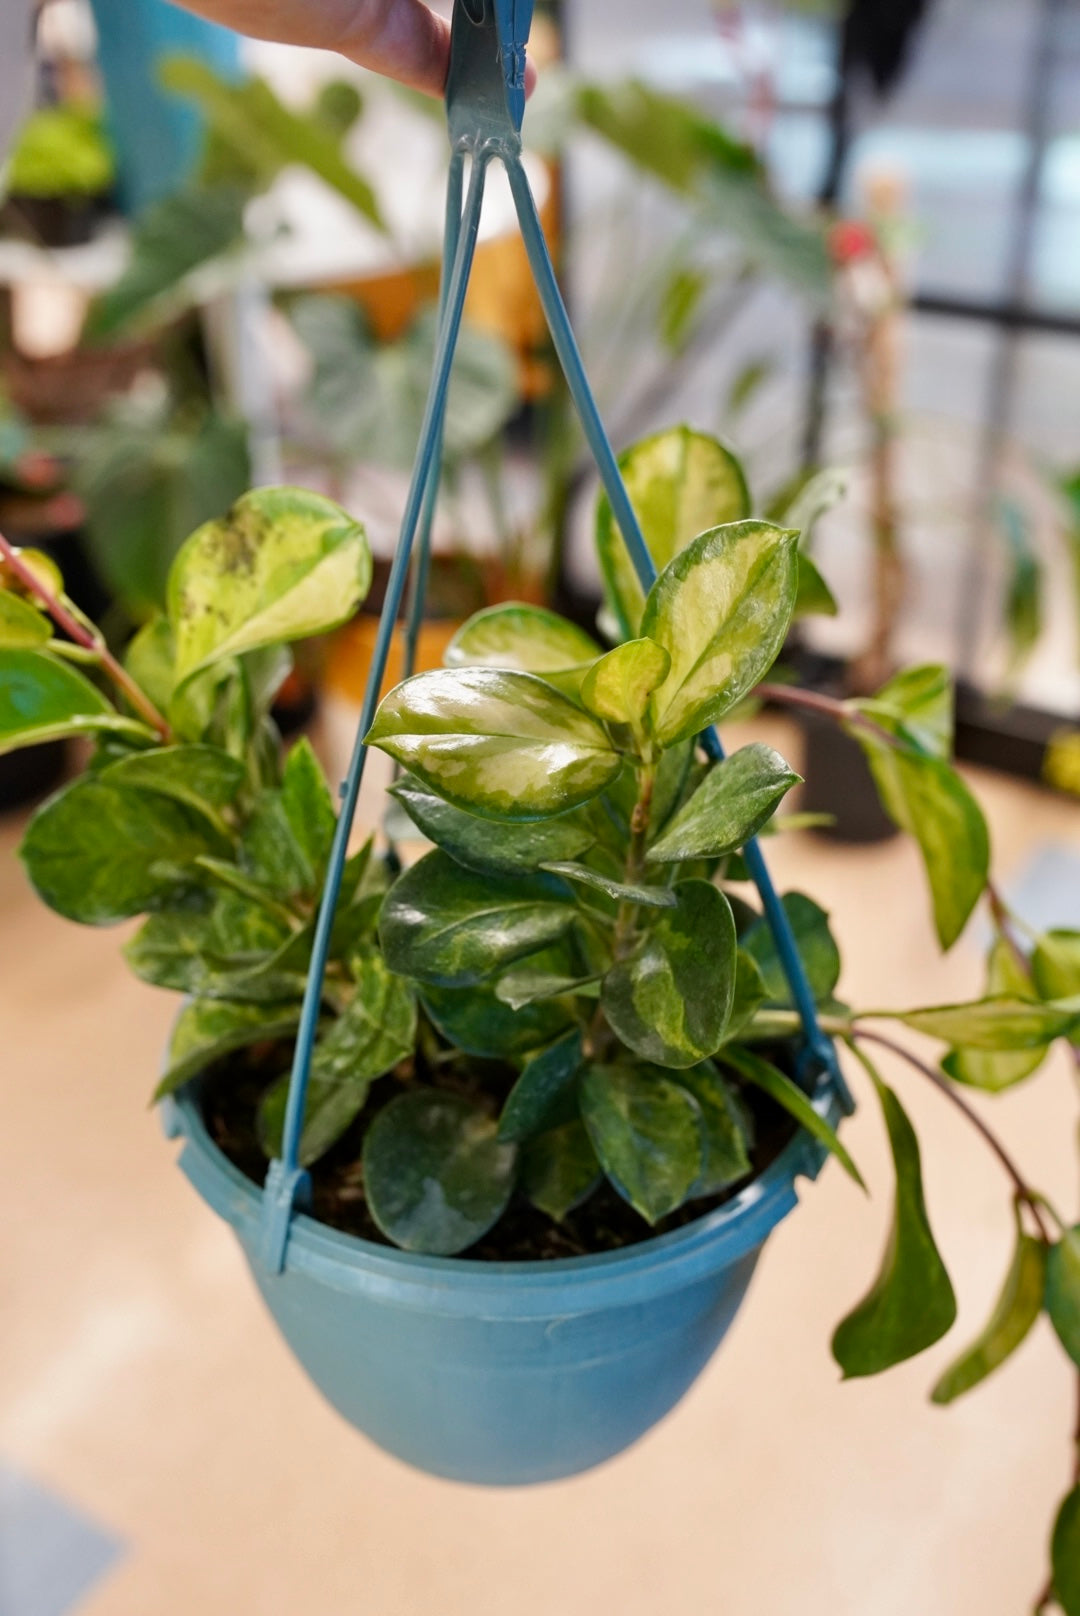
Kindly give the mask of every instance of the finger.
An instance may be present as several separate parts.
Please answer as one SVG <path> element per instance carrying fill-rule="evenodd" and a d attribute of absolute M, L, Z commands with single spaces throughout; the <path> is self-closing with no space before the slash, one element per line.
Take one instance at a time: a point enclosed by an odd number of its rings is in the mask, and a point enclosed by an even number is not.
<path fill-rule="evenodd" d="M 350 18 L 335 46 L 340 52 L 364 67 L 384 74 L 434 96 L 442 96 L 449 64 L 450 29 L 447 22 L 432 12 L 422 0 L 354 0 Z"/>

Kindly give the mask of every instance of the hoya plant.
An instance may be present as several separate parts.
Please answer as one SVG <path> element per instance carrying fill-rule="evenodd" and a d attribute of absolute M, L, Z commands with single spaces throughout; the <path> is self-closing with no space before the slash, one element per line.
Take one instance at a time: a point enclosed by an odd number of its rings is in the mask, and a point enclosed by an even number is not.
<path fill-rule="evenodd" d="M 630 450 L 622 468 L 660 574 L 648 594 L 638 587 L 610 510 L 601 501 L 596 530 L 612 645 L 545 609 L 511 603 L 479 613 L 457 632 L 442 668 L 419 673 L 385 695 L 367 740 L 394 760 L 393 809 L 384 832 L 351 854 L 335 912 L 302 1138 L 318 1218 L 409 1251 L 470 1259 L 565 1256 L 615 1248 L 700 1215 L 752 1179 L 799 1126 L 811 1132 L 861 1185 L 857 1166 L 813 1100 L 819 1072 L 802 1057 L 801 1026 L 772 933 L 747 881 L 749 844 L 791 822 L 781 809 L 798 776 L 775 750 L 756 741 L 722 757 L 710 727 L 763 689 L 784 700 L 785 686 L 764 684 L 796 610 L 813 604 L 817 576 L 803 566 L 797 530 L 754 518 L 741 471 L 723 446 L 683 427 Z M 253 492 L 190 537 L 171 566 L 166 607 L 116 659 L 41 558 L 0 541 L 0 744 L 5 750 L 68 733 L 92 742 L 87 769 L 33 816 L 20 851 L 33 885 L 59 915 L 98 926 L 144 916 L 125 953 L 140 978 L 183 994 L 157 1095 L 194 1083 L 218 1143 L 257 1181 L 279 1149 L 290 1060 L 336 816 L 332 794 L 306 740 L 283 756 L 267 712 L 295 639 L 331 630 L 353 612 L 370 585 L 371 559 L 362 526 L 328 501 L 293 489 Z M 871 700 L 828 705 L 865 748 L 888 809 L 922 849 L 939 941 L 951 947 L 984 896 L 994 932 L 985 996 L 968 1004 L 857 1012 L 837 999 L 841 961 L 824 909 L 802 892 L 782 899 L 826 1033 L 853 1053 L 852 1070 L 881 1109 L 896 1171 L 892 1228 L 878 1277 L 835 1333 L 832 1350 L 845 1376 L 871 1375 L 929 1348 L 953 1326 L 956 1298 L 929 1222 L 916 1137 L 900 1097 L 876 1069 L 876 1051 L 894 1053 L 966 1115 L 998 1156 L 1015 1204 L 1015 1242 L 994 1316 L 932 1388 L 940 1404 L 969 1392 L 1017 1348 L 1043 1312 L 1080 1369 L 1080 1231 L 1032 1185 L 967 1095 L 1001 1092 L 1032 1076 L 1055 1044 L 1080 1045 L 1080 932 L 1027 933 L 989 880 L 989 842 L 980 809 L 950 763 L 953 698 L 945 670 L 923 666 L 896 677 Z M 1055 1524 L 1045 1604 L 1080 1613 L 1080 1486 L 1068 1494 Z M 895 1022 L 939 1042 L 940 1065 L 893 1038 Z M 410 863 L 409 842 L 432 844 Z"/>

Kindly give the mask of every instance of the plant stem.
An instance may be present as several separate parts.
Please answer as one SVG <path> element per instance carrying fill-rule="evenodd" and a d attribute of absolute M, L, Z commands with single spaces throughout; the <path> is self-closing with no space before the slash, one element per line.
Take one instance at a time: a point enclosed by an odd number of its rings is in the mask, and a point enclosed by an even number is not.
<path fill-rule="evenodd" d="M 936 1070 L 901 1044 L 886 1036 L 856 1025 L 851 1032 L 855 1038 L 872 1042 L 903 1058 L 945 1095 L 979 1133 L 998 1159 L 1013 1183 L 1019 1198 L 1027 1206 L 1043 1240 L 1048 1245 L 1052 1243 L 1052 1237 L 1045 1223 L 1037 1194 L 1027 1183 L 1017 1165 L 993 1132 L 963 1096 Z"/>
<path fill-rule="evenodd" d="M 839 724 L 847 724 L 862 730 L 876 740 L 896 749 L 906 750 L 904 743 L 883 726 L 877 723 L 848 702 L 813 691 L 793 686 L 766 683 L 757 686 L 753 695 L 775 705 L 804 709 L 828 718 Z"/>
<path fill-rule="evenodd" d="M 17 549 L 0 533 L 0 555 L 12 573 L 45 607 L 52 619 L 76 644 L 94 655 L 99 665 L 122 693 L 132 708 L 156 731 L 163 742 L 171 741 L 171 731 L 167 721 L 109 650 L 102 638 L 82 625 L 61 598 L 54 594 L 22 560 Z"/>
<path fill-rule="evenodd" d="M 630 818 L 630 837 L 624 869 L 624 884 L 637 885 L 642 880 L 645 868 L 645 855 L 655 781 L 655 764 L 641 763 L 638 769 L 638 795 Z M 625 900 L 619 905 L 613 939 L 613 954 L 616 962 L 626 958 L 633 946 L 638 905 Z M 595 1057 L 610 1039 L 610 1030 L 602 1006 L 598 1004 L 585 1040 L 586 1051 L 590 1058 Z"/>

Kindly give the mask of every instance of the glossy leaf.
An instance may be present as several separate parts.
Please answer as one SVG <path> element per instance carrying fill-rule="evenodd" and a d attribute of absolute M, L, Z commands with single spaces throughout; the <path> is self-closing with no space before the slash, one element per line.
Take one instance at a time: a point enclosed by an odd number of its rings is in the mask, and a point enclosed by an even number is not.
<path fill-rule="evenodd" d="M 662 1066 L 690 1068 L 715 1053 L 723 1041 L 733 1002 L 736 948 L 735 927 L 730 906 L 724 894 L 707 882 L 690 879 L 674 886 L 677 908 L 661 912 L 631 958 L 617 963 L 602 981 L 601 1004 L 614 1033 L 637 1054 Z"/>
<path fill-rule="evenodd" d="M 270 892 L 287 901 L 299 895 L 313 893 L 317 884 L 317 874 L 287 812 L 283 791 L 267 790 L 259 795 L 249 813 L 241 841 L 241 858 L 244 870 Z"/>
<path fill-rule="evenodd" d="M 651 694 L 666 679 L 672 662 L 667 651 L 650 639 L 635 639 L 618 646 L 597 661 L 585 676 L 581 686 L 581 701 L 590 711 L 608 722 L 637 726 L 643 720 Z"/>
<path fill-rule="evenodd" d="M 991 1092 L 1000 1092 L 1032 1074 L 1045 1060 L 1047 1049 L 1042 1046 L 1030 1050 L 995 1052 L 965 1048 L 952 1049 L 942 1062 L 943 1069 L 953 1080 Z M 987 996 L 1024 999 L 1032 995 L 1031 979 L 1008 941 L 998 937 L 990 951 L 987 974 Z"/>
<path fill-rule="evenodd" d="M 1031 962 L 1034 985 L 1040 997 L 1050 1000 L 1067 999 L 1080 994 L 1080 931 L 1057 929 L 1042 934 L 1036 943 Z"/>
<path fill-rule="evenodd" d="M 986 1379 L 1021 1345 L 1042 1310 L 1046 1268 L 1046 1248 L 1043 1242 L 1026 1234 L 1018 1226 L 1016 1246 L 1004 1286 L 988 1323 L 975 1341 L 937 1382 L 931 1394 L 932 1402 L 942 1405 L 950 1403 Z"/>
<path fill-rule="evenodd" d="M 712 1195 L 747 1176 L 751 1170 L 746 1127 L 742 1110 L 730 1085 L 714 1064 L 707 1062 L 679 1073 L 670 1079 L 691 1093 L 700 1108 L 703 1133 L 703 1170 L 690 1191 L 693 1197 Z"/>
<path fill-rule="evenodd" d="M 540 675 L 590 663 L 602 654 L 600 646 L 586 633 L 568 620 L 545 608 L 512 602 L 487 608 L 475 614 L 457 631 L 446 649 L 443 662 L 449 667 L 480 666 L 533 673 Z"/>
<path fill-rule="evenodd" d="M 348 619 L 366 595 L 371 581 L 371 554 L 363 527 L 330 500 L 292 488 L 261 488 L 242 496 L 222 519 L 205 524 L 188 539 L 173 562 L 168 585 L 168 614 L 175 638 L 177 681 L 185 681 L 200 669 L 241 653 L 325 632 Z"/>
<path fill-rule="evenodd" d="M 0 648 L 39 648 L 45 645 L 53 635 L 50 620 L 28 600 L 5 588 L 0 583 Z"/>
<path fill-rule="evenodd" d="M 704 1128 L 700 1108 L 693 1096 L 659 1068 L 646 1066 L 594 1066 L 587 1069 L 581 1082 L 580 1101 L 582 1118 L 599 1161 L 615 1189 L 650 1223 L 655 1224 L 683 1203 L 702 1174 L 705 1160 Z"/>
<path fill-rule="evenodd" d="M 742 468 L 735 456 L 715 438 L 682 426 L 662 431 L 635 444 L 620 456 L 619 467 L 653 563 L 659 572 L 700 533 L 750 516 L 750 499 Z M 605 494 L 601 496 L 597 512 L 596 543 L 608 606 L 614 612 L 623 638 L 632 639 L 639 633 L 646 598 Z"/>
<path fill-rule="evenodd" d="M 531 959 L 501 975 L 495 987 L 496 996 L 500 1002 L 515 1011 L 544 1000 L 569 996 L 599 998 L 600 975 L 576 976 L 540 969 Z"/>
<path fill-rule="evenodd" d="M 975 1002 L 926 1008 L 893 1015 L 912 1029 L 964 1048 L 989 1051 L 1039 1050 L 1059 1036 L 1068 1036 L 1080 1028 L 1080 1004 L 1059 1006 L 1011 997 L 997 997 Z"/>
<path fill-rule="evenodd" d="M 152 792 L 172 799 L 202 813 L 209 811 L 216 823 L 219 810 L 233 802 L 245 780 L 246 770 L 241 762 L 219 748 L 202 745 L 186 745 L 159 748 L 129 755 L 100 771 L 99 780 L 114 787 Z"/>
<path fill-rule="evenodd" d="M 306 1166 L 318 1160 L 338 1141 L 362 1110 L 373 1083 L 414 1051 L 416 1032 L 416 1000 L 409 983 L 389 972 L 377 951 L 371 948 L 350 963 L 357 987 L 353 999 L 316 1044 L 313 1054 L 300 1147 L 300 1162 Z M 287 1076 L 269 1092 L 260 1111 L 260 1133 L 271 1155 L 279 1154 L 289 1083 Z"/>
<path fill-rule="evenodd" d="M 195 1000 L 185 1005 L 175 1023 L 169 1046 L 167 1071 L 155 1090 L 154 1099 L 158 1101 L 174 1091 L 223 1056 L 254 1044 L 292 1036 L 299 1024 L 300 1003 L 266 1006 Z"/>
<path fill-rule="evenodd" d="M 854 731 L 863 746 L 884 807 L 896 823 L 918 841 L 930 888 L 935 925 L 942 947 L 948 950 L 960 935 L 985 888 L 989 873 L 989 837 L 982 811 L 958 774 L 943 760 L 895 748 L 866 737 L 864 732 Z"/>
<path fill-rule="evenodd" d="M 1045 1303 L 1047 1311 L 1059 1339 L 1073 1362 L 1080 1368 L 1080 1224 L 1064 1235 L 1051 1249 L 1047 1262 Z"/>
<path fill-rule="evenodd" d="M 454 806 L 411 776 L 405 776 L 389 788 L 419 830 L 460 864 L 480 874 L 513 876 L 538 869 L 545 862 L 577 859 L 596 839 L 586 820 L 576 811 L 546 820 L 522 824 L 502 823 L 494 833 L 491 821 Z"/>
<path fill-rule="evenodd" d="M 437 986 L 460 987 L 476 984 L 520 958 L 544 948 L 565 933 L 576 917 L 570 890 L 557 878 L 541 874 L 511 880 L 483 877 L 464 869 L 437 849 L 406 871 L 391 889 L 380 912 L 379 933 L 388 965 L 400 974 Z"/>
<path fill-rule="evenodd" d="M 1080 1616 L 1080 1484 L 1066 1496 L 1056 1518 L 1051 1545 L 1051 1558 L 1054 1595 L 1065 1616 Z"/>
<path fill-rule="evenodd" d="M 552 1000 L 531 1003 L 521 1008 L 514 1008 L 498 999 L 492 984 L 481 984 L 464 990 L 425 985 L 421 991 L 421 1001 L 432 1022 L 446 1038 L 465 1053 L 482 1058 L 514 1061 L 527 1057 L 541 1046 L 559 1037 L 573 1025 L 573 1020 L 564 1003 Z"/>
<path fill-rule="evenodd" d="M 393 1100 L 378 1113 L 365 1135 L 363 1158 L 365 1194 L 369 1209 L 383 1233 L 402 1249 L 449 1257 L 472 1246 L 502 1216 L 514 1187 L 517 1147 L 498 1141 L 495 1122 L 463 1097 L 432 1089 L 416 1089 Z"/>
<path fill-rule="evenodd" d="M 896 1189 L 892 1226 L 880 1274 L 864 1301 L 837 1327 L 831 1346 L 846 1379 L 878 1373 L 925 1350 L 943 1336 L 956 1320 L 956 1303 L 952 1285 L 933 1238 L 924 1199 L 919 1148 L 912 1126 L 891 1088 L 874 1079 L 885 1117 L 896 1173 Z"/>
<path fill-rule="evenodd" d="M 532 674 L 476 668 L 438 671 L 416 675 L 392 691 L 383 701 L 367 738 L 456 806 L 488 818 L 522 822 L 558 815 L 597 795 L 618 775 L 623 763 L 600 723 L 547 683 Z"/>
<path fill-rule="evenodd" d="M 866 1185 L 852 1158 L 832 1126 L 816 1109 L 805 1092 L 777 1067 L 750 1050 L 741 1048 L 725 1048 L 722 1059 L 747 1082 L 759 1088 L 785 1110 L 813 1137 L 833 1154 L 850 1177 L 865 1191 Z"/>
<path fill-rule="evenodd" d="M 822 1003 L 831 997 L 838 983 L 841 967 L 840 954 L 830 929 L 828 914 L 811 898 L 797 892 L 784 895 L 782 905 L 789 921 L 805 973 L 816 1002 Z M 789 1005 L 792 1001 L 787 979 L 768 922 L 763 917 L 753 923 L 740 938 L 740 946 L 754 961 L 762 975 L 767 1003 L 774 1005 Z"/>
<path fill-rule="evenodd" d="M 142 980 L 203 999 L 227 1000 L 247 1004 L 273 1004 L 303 996 L 311 937 L 298 945 L 293 936 L 274 933 L 267 947 L 266 929 L 268 917 L 253 905 L 226 896 L 225 903 L 233 912 L 228 926 L 229 942 L 235 946 L 241 926 L 246 923 L 246 941 L 263 943 L 261 951 L 234 959 L 220 958 L 215 951 L 222 937 L 217 910 L 211 915 L 189 910 L 168 910 L 152 914 L 123 950 L 128 964 Z M 243 922 L 238 922 L 237 913 L 242 912 Z"/>
<path fill-rule="evenodd" d="M 321 767 L 307 737 L 301 737 L 292 747 L 287 757 L 282 778 L 281 805 L 292 834 L 316 880 L 322 880 L 337 825 L 337 819 L 331 794 Z"/>
<path fill-rule="evenodd" d="M 521 1142 L 551 1126 L 559 1118 L 554 1114 L 571 1091 L 582 1062 L 583 1039 L 580 1029 L 574 1028 L 546 1048 L 533 1055 L 525 1065 L 505 1102 L 499 1122 L 499 1136 L 502 1140 Z"/>
<path fill-rule="evenodd" d="M 631 885 L 611 879 L 598 871 L 573 861 L 544 862 L 544 869 L 567 880 L 602 892 L 617 902 L 643 905 L 647 907 L 666 909 L 675 908 L 677 900 L 672 890 L 668 887 Z"/>
<path fill-rule="evenodd" d="M 872 699 L 855 703 L 861 710 L 929 756 L 948 762 L 952 752 L 954 728 L 954 695 L 950 670 L 943 664 L 921 664 L 904 669 L 887 682 Z"/>
<path fill-rule="evenodd" d="M 642 621 L 642 633 L 660 643 L 671 655 L 671 672 L 652 698 L 651 712 L 656 734 L 665 746 L 694 735 L 719 719 L 760 681 L 775 659 L 787 633 L 797 591 L 797 534 L 765 523 L 746 520 L 701 534 L 664 569 L 650 592 Z"/>
<path fill-rule="evenodd" d="M 529 1140 L 522 1150 L 519 1187 L 527 1199 L 542 1212 L 560 1222 L 592 1193 L 602 1180 L 603 1174 L 587 1131 L 579 1120 L 575 1119 Z"/>
<path fill-rule="evenodd" d="M 680 862 L 684 860 L 724 856 L 741 847 L 761 829 L 789 789 L 801 779 L 771 747 L 752 742 L 713 766 L 687 803 L 672 818 L 646 856 L 653 862 Z"/>
<path fill-rule="evenodd" d="M 206 819 L 182 804 L 162 795 L 118 789 L 88 774 L 72 783 L 38 810 L 30 824 L 19 851 L 36 891 L 53 910 L 69 919 L 92 925 L 108 925 L 161 905 L 192 879 L 195 862 L 201 855 L 222 851 L 221 840 Z"/>
<path fill-rule="evenodd" d="M 78 671 L 46 652 L 29 648 L 0 647 L 0 754 L 62 737 L 112 732 L 147 741 L 155 739 L 154 733 L 143 724 L 119 714 L 95 686 Z"/>

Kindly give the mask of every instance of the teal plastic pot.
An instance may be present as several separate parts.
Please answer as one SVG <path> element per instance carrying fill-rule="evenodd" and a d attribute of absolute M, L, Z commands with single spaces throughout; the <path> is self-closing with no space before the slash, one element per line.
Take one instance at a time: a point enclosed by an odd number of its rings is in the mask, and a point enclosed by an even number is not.
<path fill-rule="evenodd" d="M 194 1088 L 167 1102 L 167 1130 L 185 1141 L 179 1165 L 204 1200 L 235 1229 L 264 1300 L 286 1340 L 315 1385 L 347 1420 L 386 1450 L 424 1471 L 460 1481 L 498 1485 L 536 1484 L 587 1470 L 627 1448 L 674 1407 L 708 1362 L 735 1318 L 768 1235 L 797 1204 L 796 1179 L 817 1177 L 825 1152 L 801 1130 L 763 1174 L 722 1207 L 680 1230 L 614 1253 L 579 1259 L 499 1264 L 413 1255 L 340 1233 L 299 1214 L 292 1225 L 284 1272 L 268 1275 L 257 1260 L 262 1193 L 222 1153 L 207 1134 Z M 833 1088 L 823 1086 L 814 1103 L 835 1125 L 843 1112 Z"/>

